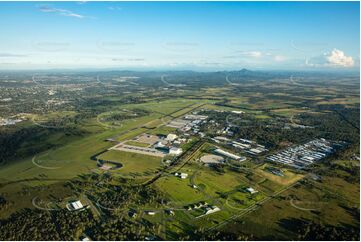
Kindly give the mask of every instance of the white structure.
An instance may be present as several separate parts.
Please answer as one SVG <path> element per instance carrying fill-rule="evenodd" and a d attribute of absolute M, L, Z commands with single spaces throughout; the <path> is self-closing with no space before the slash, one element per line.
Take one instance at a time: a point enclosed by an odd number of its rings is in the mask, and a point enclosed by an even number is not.
<path fill-rule="evenodd" d="M 240 111 L 234 110 L 230 112 L 233 112 L 231 113 L 239 114 L 243 114 L 245 112 L 243 111 L 242 111 L 238 110 Z"/>
<path fill-rule="evenodd" d="M 248 150 L 254 153 L 258 154 L 262 153 L 262 150 L 261 150 L 254 148 L 250 148 L 252 149 Z"/>
<path fill-rule="evenodd" d="M 155 144 L 155 148 L 163 148 L 167 146 L 163 143 L 164 142 L 159 141 Z"/>
<path fill-rule="evenodd" d="M 186 115 L 184 118 L 184 119 L 189 120 L 204 120 L 208 118 L 208 116 L 202 115 L 188 114 L 190 115 Z"/>
<path fill-rule="evenodd" d="M 217 137 L 213 137 L 217 140 L 222 141 L 229 141 L 231 140 L 225 137 L 219 136 L 215 136 Z"/>
<path fill-rule="evenodd" d="M 239 156 L 238 156 L 223 150 L 218 148 L 218 149 L 215 150 L 215 153 L 229 157 L 236 160 L 241 160 L 239 159 L 244 158 Z"/>
<path fill-rule="evenodd" d="M 185 179 L 189 176 L 188 175 L 187 173 L 180 173 L 176 172 L 175 174 L 174 172 L 174 175 L 183 179 Z"/>
<path fill-rule="evenodd" d="M 251 194 L 254 194 L 258 192 L 259 191 L 254 190 L 254 189 L 250 187 L 245 190 Z"/>
<path fill-rule="evenodd" d="M 187 173 L 181 173 L 180 176 L 180 178 L 185 179 L 189 176 L 188 175 Z"/>
<path fill-rule="evenodd" d="M 169 154 L 174 155 L 180 155 L 182 153 L 182 149 L 181 148 L 173 147 L 169 149 Z"/>
<path fill-rule="evenodd" d="M 178 136 L 175 134 L 168 134 L 166 138 L 166 140 L 170 141 L 174 141 Z"/>
<path fill-rule="evenodd" d="M 78 210 L 84 208 L 84 207 L 80 201 L 74 201 L 76 202 L 68 203 L 66 206 L 69 211 Z"/>
<path fill-rule="evenodd" d="M 147 211 L 146 214 L 151 215 L 152 215 L 152 216 L 156 214 L 154 211 Z"/>
<path fill-rule="evenodd" d="M 205 214 L 207 215 L 215 212 L 220 211 L 220 208 L 216 207 L 218 206 L 213 206 L 211 207 L 207 207 L 206 209 L 206 213 Z"/>
<path fill-rule="evenodd" d="M 81 236 L 81 241 L 90 241 L 92 240 L 88 237 L 84 235 L 85 236 Z"/>

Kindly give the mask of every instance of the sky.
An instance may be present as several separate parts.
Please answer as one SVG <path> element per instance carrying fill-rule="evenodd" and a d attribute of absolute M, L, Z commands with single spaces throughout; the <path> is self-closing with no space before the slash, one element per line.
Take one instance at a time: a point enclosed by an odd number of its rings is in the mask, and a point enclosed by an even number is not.
<path fill-rule="evenodd" d="M 143 69 L 192 70 L 234 70 L 244 68 L 259 70 L 358 70 L 360 65 L 360 9 L 359 2 L 0 2 L 0 69 L 35 69 L 78 68 Z"/>

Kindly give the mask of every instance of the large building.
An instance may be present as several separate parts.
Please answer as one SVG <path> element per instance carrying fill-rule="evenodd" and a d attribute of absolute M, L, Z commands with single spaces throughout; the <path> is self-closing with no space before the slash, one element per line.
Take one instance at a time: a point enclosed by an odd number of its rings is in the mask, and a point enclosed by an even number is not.
<path fill-rule="evenodd" d="M 84 208 L 84 207 L 80 201 L 76 201 L 74 202 L 68 203 L 66 206 L 69 211 L 79 210 L 83 208 Z"/>
<path fill-rule="evenodd" d="M 235 160 L 242 161 L 246 160 L 246 158 L 244 157 L 238 156 L 229 152 L 225 151 L 221 149 L 218 148 L 214 150 L 215 153 L 228 157 Z"/>
<path fill-rule="evenodd" d="M 180 155 L 182 153 L 182 149 L 181 148 L 173 147 L 169 149 L 169 154 L 174 155 Z"/>

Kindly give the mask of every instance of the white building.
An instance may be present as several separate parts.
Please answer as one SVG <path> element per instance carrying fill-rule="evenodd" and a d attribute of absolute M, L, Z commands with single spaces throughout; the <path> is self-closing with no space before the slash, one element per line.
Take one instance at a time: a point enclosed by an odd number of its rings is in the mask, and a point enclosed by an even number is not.
<path fill-rule="evenodd" d="M 174 141 L 178 136 L 175 134 L 168 134 L 166 138 L 166 140 L 170 141 Z"/>
<path fill-rule="evenodd" d="M 238 110 L 240 111 L 237 110 L 234 110 L 230 112 L 232 112 L 233 113 L 238 114 L 242 114 L 245 112 L 243 111 Z"/>
<path fill-rule="evenodd" d="M 189 176 L 188 175 L 187 173 L 181 173 L 180 176 L 180 178 L 185 179 Z"/>
<path fill-rule="evenodd" d="M 69 211 L 78 210 L 84 208 L 84 207 L 80 201 L 74 201 L 76 202 L 68 203 L 66 206 Z"/>
<path fill-rule="evenodd" d="M 223 150 L 218 148 L 219 149 L 215 149 L 214 152 L 218 154 L 226 156 L 236 160 L 239 160 L 243 157 L 238 156 Z"/>
<path fill-rule="evenodd" d="M 250 188 L 246 188 L 246 191 L 250 193 L 250 194 L 254 194 L 258 192 L 259 191 L 254 190 L 253 188 L 249 187 Z"/>
<path fill-rule="evenodd" d="M 221 209 L 216 206 L 210 206 L 212 207 L 207 207 L 206 210 L 206 214 L 205 212 L 206 215 L 211 214 L 215 212 L 220 211 L 220 210 Z"/>
<path fill-rule="evenodd" d="M 169 149 L 169 154 L 174 155 L 180 155 L 182 153 L 182 149 L 181 148 L 173 147 Z"/>
<path fill-rule="evenodd" d="M 174 172 L 174 175 L 183 179 L 185 179 L 189 176 L 188 175 L 187 173 L 180 173 L 176 172 L 175 174 Z"/>

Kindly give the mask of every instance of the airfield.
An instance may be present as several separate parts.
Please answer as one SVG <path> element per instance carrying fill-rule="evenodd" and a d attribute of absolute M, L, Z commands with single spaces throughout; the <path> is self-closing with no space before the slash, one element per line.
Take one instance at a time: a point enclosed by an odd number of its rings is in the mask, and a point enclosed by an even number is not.
<path fill-rule="evenodd" d="M 173 240 L 180 234 L 186 236 L 190 228 L 187 224 L 192 224 L 192 228 L 201 228 L 206 231 L 217 230 L 232 230 L 235 222 L 247 221 L 242 231 L 248 230 L 266 236 L 270 232 L 266 229 L 251 229 L 253 223 L 259 223 L 262 219 L 272 225 L 273 210 L 303 216 L 304 212 L 321 211 L 323 215 L 333 211 L 324 201 L 325 188 L 310 176 L 320 168 L 310 170 L 301 170 L 275 163 L 270 164 L 264 161 L 267 155 L 276 151 L 266 151 L 257 157 L 243 151 L 239 156 L 245 159 L 237 160 L 215 153 L 214 149 L 223 149 L 227 152 L 235 152 L 224 147 L 216 137 L 212 139 L 194 133 L 189 136 L 184 136 L 187 125 L 191 124 L 185 117 L 198 112 L 227 112 L 224 118 L 228 124 L 233 125 L 242 119 L 231 115 L 245 113 L 270 125 L 281 125 L 276 122 L 295 124 L 298 113 L 312 113 L 313 111 L 274 101 L 250 104 L 247 97 L 230 98 L 227 105 L 221 106 L 215 104 L 214 98 L 227 91 L 221 88 L 213 90 L 209 87 L 203 97 L 181 98 L 156 101 L 150 100 L 144 103 L 121 105 L 85 121 L 81 125 L 89 134 L 73 140 L 66 140 L 66 144 L 18 161 L 14 164 L 4 166 L 0 171 L 0 190 L 13 205 L 1 214 L 3 218 L 22 208 L 32 208 L 49 211 L 65 209 L 65 205 L 73 200 L 79 200 L 90 209 L 96 218 L 114 214 L 129 217 L 129 213 L 133 210 L 131 219 L 139 222 L 143 219 L 160 226 L 155 235 L 159 238 Z M 122 185 L 121 179 L 126 179 L 131 187 L 149 186 L 163 196 L 166 201 L 163 205 L 152 200 L 142 205 L 130 202 L 120 206 L 118 201 L 103 197 L 100 193 L 113 192 L 109 186 Z M 155 149 L 156 143 L 164 141 L 166 136 L 174 133 L 186 141 L 179 141 L 180 154 L 173 155 Z M 46 127 L 46 120 L 54 118 L 50 116 L 38 117 L 33 116 L 27 122 Z M 111 181 L 93 179 L 88 174 L 94 174 L 98 177 L 111 176 Z M 214 170 L 208 163 L 223 164 L 222 171 Z M 114 115 L 123 115 L 129 118 L 119 121 L 113 122 Z M 269 172 L 269 168 L 281 170 L 282 176 Z M 339 194 L 334 188 L 328 187 L 327 194 Z M 346 221 L 350 219 L 340 211 L 340 220 Z M 260 211 L 265 211 L 272 216 L 264 218 Z M 336 181 L 332 177 L 326 178 L 331 183 Z M 253 125 L 242 121 L 241 126 Z M 187 174 L 186 178 L 174 174 Z M 65 116 L 75 114 L 64 112 Z M 314 219 L 314 215 L 306 215 L 310 218 Z M 140 116 L 139 110 L 144 110 Z M 314 188 L 304 189 L 310 186 Z"/>

